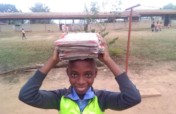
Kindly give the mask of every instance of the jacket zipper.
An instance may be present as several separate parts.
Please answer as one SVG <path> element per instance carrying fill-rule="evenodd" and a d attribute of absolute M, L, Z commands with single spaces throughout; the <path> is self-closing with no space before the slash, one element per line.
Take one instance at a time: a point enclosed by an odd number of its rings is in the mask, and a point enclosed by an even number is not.
<path fill-rule="evenodd" d="M 87 103 L 86 107 L 84 107 L 83 111 L 80 111 L 80 114 L 83 114 L 85 108 L 92 102 L 94 97 L 93 98 L 89 100 L 88 105 Z"/>

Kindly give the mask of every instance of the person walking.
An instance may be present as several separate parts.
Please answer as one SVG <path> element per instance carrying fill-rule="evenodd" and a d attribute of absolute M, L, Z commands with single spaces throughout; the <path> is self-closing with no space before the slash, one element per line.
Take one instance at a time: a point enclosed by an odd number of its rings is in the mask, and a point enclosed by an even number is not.
<path fill-rule="evenodd" d="M 22 33 L 22 40 L 25 39 L 23 40 L 27 39 L 26 36 L 24 28 L 23 27 L 21 31 Z"/>

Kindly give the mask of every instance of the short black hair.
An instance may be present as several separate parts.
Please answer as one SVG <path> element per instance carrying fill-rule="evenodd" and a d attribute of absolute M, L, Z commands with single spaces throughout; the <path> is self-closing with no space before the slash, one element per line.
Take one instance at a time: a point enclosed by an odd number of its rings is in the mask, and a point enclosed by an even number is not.
<path fill-rule="evenodd" d="M 70 60 L 68 61 L 68 65 L 78 61 L 84 61 L 91 62 L 95 64 L 95 67 L 97 67 L 96 62 L 94 58 L 86 58 L 84 59 L 80 59 Z"/>

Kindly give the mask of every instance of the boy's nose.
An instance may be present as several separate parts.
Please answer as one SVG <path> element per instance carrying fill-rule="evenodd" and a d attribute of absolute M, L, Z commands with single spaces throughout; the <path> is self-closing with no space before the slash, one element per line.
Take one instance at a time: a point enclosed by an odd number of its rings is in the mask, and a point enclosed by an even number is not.
<path fill-rule="evenodd" d="M 78 78 L 78 83 L 80 84 L 84 84 L 85 82 L 85 80 L 83 76 L 80 76 L 79 80 Z"/>

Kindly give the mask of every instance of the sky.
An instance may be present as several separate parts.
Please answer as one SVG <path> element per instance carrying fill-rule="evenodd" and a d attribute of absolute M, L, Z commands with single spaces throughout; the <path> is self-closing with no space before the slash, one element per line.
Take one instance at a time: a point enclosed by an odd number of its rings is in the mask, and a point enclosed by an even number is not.
<path fill-rule="evenodd" d="M 7 4 L 11 4 L 15 5 L 17 9 L 22 11 L 23 12 L 30 12 L 29 8 L 33 6 L 34 6 L 34 4 L 38 2 L 41 3 L 45 4 L 45 6 L 48 6 L 50 10 L 50 12 L 83 12 L 85 4 L 88 6 L 90 6 L 90 3 L 93 1 L 97 1 L 99 4 L 99 6 L 104 6 L 99 9 L 101 10 L 99 11 L 106 12 L 112 11 L 112 4 L 114 5 L 117 0 L 0 0 L 0 3 Z M 176 5 L 176 0 L 152 0 L 154 1 L 148 0 L 121 0 L 121 4 L 120 7 L 122 11 L 129 7 L 139 4 L 142 5 L 139 7 L 134 9 L 157 9 L 161 8 L 169 3 Z"/>

